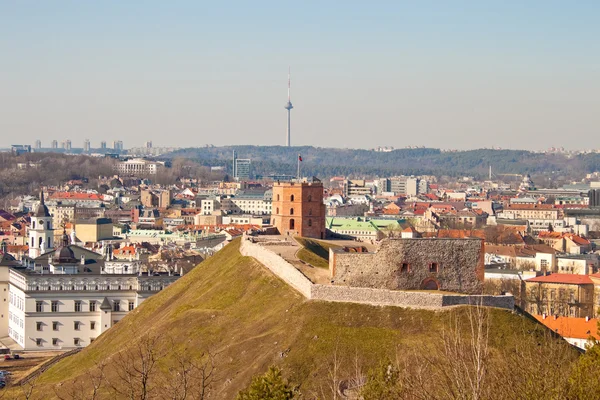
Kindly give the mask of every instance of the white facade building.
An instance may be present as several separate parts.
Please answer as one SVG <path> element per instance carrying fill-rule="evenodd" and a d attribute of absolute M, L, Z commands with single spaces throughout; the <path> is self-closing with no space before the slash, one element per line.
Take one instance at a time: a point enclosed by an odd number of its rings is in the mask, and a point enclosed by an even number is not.
<path fill-rule="evenodd" d="M 133 159 L 116 163 L 115 168 L 119 175 L 136 175 L 141 174 L 156 175 L 159 165 L 163 165 L 158 162 L 149 161 L 144 159 Z"/>
<path fill-rule="evenodd" d="M 24 350 L 52 350 L 85 347 L 101 334 L 119 321 L 151 295 L 165 288 L 179 278 L 179 274 L 145 272 L 140 259 L 118 260 L 112 259 L 112 249 L 108 249 L 105 257 L 75 245 L 68 245 L 68 238 L 64 235 L 62 244 L 57 250 L 48 252 L 37 258 L 27 267 L 0 263 L 0 286 L 6 289 L 8 306 L 3 311 L 0 332 L 8 335 Z"/>

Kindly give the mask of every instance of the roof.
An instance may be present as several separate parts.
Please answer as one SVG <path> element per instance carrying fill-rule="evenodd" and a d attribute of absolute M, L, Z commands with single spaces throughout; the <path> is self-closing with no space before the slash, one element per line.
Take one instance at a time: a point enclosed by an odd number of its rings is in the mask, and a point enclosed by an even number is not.
<path fill-rule="evenodd" d="M 527 279 L 526 282 L 548 283 L 569 284 L 581 285 L 584 284 L 593 284 L 593 282 L 588 275 L 568 274 L 560 274 L 557 273 L 553 274 L 540 276 L 533 278 Z"/>
<path fill-rule="evenodd" d="M 64 199 L 87 200 L 94 200 L 101 201 L 102 199 L 99 194 L 91 193 L 69 192 L 55 192 L 49 197 L 52 199 Z"/>
<path fill-rule="evenodd" d="M 103 310 L 111 310 L 112 308 L 110 302 L 107 297 L 105 297 L 101 305 L 100 304 L 100 309 Z"/>
<path fill-rule="evenodd" d="M 597 339 L 600 339 L 600 335 L 598 335 L 597 330 L 598 318 L 589 318 L 587 321 L 586 318 L 564 317 L 547 317 L 545 318 L 541 315 L 535 315 L 536 320 L 563 337 L 568 338 L 588 339 L 591 336 Z"/>
<path fill-rule="evenodd" d="M 50 217 L 50 214 L 48 208 L 45 204 L 43 191 L 41 191 L 40 194 L 40 202 L 36 209 L 35 213 L 34 214 L 35 217 Z"/>

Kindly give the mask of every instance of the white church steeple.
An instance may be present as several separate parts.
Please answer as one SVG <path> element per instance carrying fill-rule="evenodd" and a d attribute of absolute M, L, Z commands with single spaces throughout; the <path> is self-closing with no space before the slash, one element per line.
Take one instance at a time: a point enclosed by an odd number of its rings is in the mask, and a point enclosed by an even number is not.
<path fill-rule="evenodd" d="M 31 223 L 29 229 L 29 257 L 33 259 L 40 256 L 44 252 L 51 251 L 54 247 L 54 230 L 52 224 L 52 218 L 46 205 L 45 204 L 43 191 L 40 191 L 40 202 L 31 218 Z"/>

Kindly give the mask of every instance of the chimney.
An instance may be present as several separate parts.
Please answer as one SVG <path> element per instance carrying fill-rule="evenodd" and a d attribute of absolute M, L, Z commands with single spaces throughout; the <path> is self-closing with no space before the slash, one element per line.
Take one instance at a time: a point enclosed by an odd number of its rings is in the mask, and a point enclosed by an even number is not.
<path fill-rule="evenodd" d="M 543 313 L 542 316 L 543 319 L 545 320 L 547 316 L 546 313 Z"/>
<path fill-rule="evenodd" d="M 85 256 L 83 255 L 81 255 L 80 261 L 81 265 L 85 265 Z"/>
<path fill-rule="evenodd" d="M 558 319 L 557 318 L 557 315 L 554 315 L 554 320 Z"/>
<path fill-rule="evenodd" d="M 586 316 L 585 318 L 586 322 L 589 322 L 589 318 L 590 320 L 589 316 Z"/>

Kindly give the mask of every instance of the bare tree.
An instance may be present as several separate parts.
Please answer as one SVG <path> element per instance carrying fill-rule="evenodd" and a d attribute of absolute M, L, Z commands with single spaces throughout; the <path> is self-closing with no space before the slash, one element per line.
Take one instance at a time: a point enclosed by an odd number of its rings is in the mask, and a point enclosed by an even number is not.
<path fill-rule="evenodd" d="M 153 382 L 156 375 L 156 368 L 158 362 L 164 354 L 160 347 L 161 335 L 145 334 L 139 340 L 136 344 L 116 354 L 113 363 L 115 372 L 117 377 L 108 381 L 111 388 L 115 395 L 123 398 L 143 400 L 149 399 L 155 388 Z"/>
<path fill-rule="evenodd" d="M 180 400 L 192 399 L 197 400 L 203 400 L 209 397 L 211 388 L 216 378 L 215 354 L 209 351 L 205 352 L 195 359 L 190 353 L 190 349 L 186 347 L 180 350 L 176 350 L 174 355 L 175 363 L 173 366 L 169 367 L 167 373 L 162 375 L 161 384 L 160 397 L 165 399 Z"/>
<path fill-rule="evenodd" d="M 321 397 L 325 399 L 337 400 L 340 396 L 339 391 L 341 380 L 340 376 L 341 372 L 341 367 L 342 361 L 339 355 L 339 343 L 336 343 L 331 359 L 328 366 L 328 382 L 327 387 L 320 387 Z"/>

